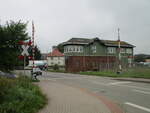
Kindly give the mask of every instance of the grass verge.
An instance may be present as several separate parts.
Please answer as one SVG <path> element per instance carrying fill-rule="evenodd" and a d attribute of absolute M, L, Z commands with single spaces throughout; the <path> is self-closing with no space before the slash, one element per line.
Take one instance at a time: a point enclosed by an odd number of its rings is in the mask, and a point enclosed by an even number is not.
<path fill-rule="evenodd" d="M 94 71 L 86 72 L 81 72 L 78 74 L 87 75 L 101 76 L 108 77 L 124 77 L 139 78 L 143 78 L 150 79 L 150 68 L 131 68 L 133 69 L 129 69 L 125 71 L 123 71 L 119 74 L 118 74 L 114 71 L 104 71 L 92 72 Z"/>
<path fill-rule="evenodd" d="M 20 77 L 15 79 L 3 78 L 1 76 L 0 81 L 0 113 L 35 113 L 40 109 L 44 107 L 47 102 L 46 96 L 42 94 L 38 86 L 34 85 L 29 78 L 25 77 Z"/>

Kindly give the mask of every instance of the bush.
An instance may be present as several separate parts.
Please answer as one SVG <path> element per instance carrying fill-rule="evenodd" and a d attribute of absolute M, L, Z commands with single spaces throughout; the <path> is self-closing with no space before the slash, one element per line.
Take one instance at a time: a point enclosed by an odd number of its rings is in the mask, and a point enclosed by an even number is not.
<path fill-rule="evenodd" d="M 56 63 L 53 67 L 53 70 L 59 70 L 59 67 Z"/>
<path fill-rule="evenodd" d="M 21 77 L 16 79 L 0 78 L 0 112 L 1 113 L 35 113 L 40 109 L 46 104 L 46 98 L 41 92 L 38 86 L 32 84 L 31 80 L 26 77 Z"/>

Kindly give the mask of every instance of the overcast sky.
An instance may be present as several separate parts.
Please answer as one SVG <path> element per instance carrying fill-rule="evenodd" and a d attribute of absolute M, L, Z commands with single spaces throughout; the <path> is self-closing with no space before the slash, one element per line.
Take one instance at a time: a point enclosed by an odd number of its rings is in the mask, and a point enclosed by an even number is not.
<path fill-rule="evenodd" d="M 56 45 L 59 43 L 66 41 L 72 37 L 89 38 L 100 37 L 98 38 L 104 39 L 117 40 L 117 29 L 119 26 L 121 35 L 121 39 L 130 43 L 136 46 L 135 53 L 145 53 L 150 54 L 150 0 L 0 0 L 0 20 L 1 24 L 9 20 L 17 21 L 21 19 L 24 23 L 25 22 L 29 21 L 28 27 L 28 31 L 31 36 L 31 21 L 34 20 L 36 33 L 35 34 L 36 43 L 42 52 L 48 52 L 51 50 L 51 46 Z"/>

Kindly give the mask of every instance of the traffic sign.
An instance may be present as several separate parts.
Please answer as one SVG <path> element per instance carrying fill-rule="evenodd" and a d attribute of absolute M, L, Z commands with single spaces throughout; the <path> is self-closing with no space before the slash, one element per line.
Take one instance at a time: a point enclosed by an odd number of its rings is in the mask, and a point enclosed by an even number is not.
<path fill-rule="evenodd" d="M 29 46 L 27 45 L 22 45 L 23 52 L 20 54 L 24 56 L 24 55 L 29 56 L 28 50 Z"/>

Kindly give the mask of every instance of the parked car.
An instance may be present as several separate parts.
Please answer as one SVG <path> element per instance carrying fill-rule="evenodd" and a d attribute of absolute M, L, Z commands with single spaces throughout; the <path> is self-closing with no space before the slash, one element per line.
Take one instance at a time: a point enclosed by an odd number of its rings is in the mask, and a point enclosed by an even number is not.
<path fill-rule="evenodd" d="M 1 77 L 14 78 L 16 77 L 16 75 L 12 73 L 8 73 L 0 71 L 0 77 Z"/>
<path fill-rule="evenodd" d="M 36 67 L 32 69 L 31 72 L 34 76 L 34 74 L 37 75 L 42 75 L 42 72 L 40 68 Z"/>

